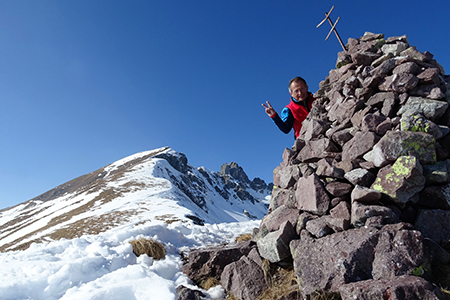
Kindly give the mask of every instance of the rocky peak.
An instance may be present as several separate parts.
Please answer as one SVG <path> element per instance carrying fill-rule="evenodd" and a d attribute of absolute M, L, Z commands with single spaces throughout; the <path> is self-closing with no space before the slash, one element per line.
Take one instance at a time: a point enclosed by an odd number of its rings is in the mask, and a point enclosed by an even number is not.
<path fill-rule="evenodd" d="M 225 175 L 229 175 L 242 184 L 246 185 L 250 184 L 250 181 L 247 175 L 244 171 L 242 167 L 240 166 L 235 162 L 230 162 L 232 163 L 226 164 L 226 163 L 221 166 L 219 174 L 223 176 Z"/>

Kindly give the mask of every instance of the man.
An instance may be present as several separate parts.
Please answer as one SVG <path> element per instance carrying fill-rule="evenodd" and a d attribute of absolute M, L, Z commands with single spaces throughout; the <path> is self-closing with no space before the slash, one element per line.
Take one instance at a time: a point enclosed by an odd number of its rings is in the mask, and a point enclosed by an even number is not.
<path fill-rule="evenodd" d="M 268 116 L 272 118 L 272 119 L 281 131 L 287 134 L 293 129 L 295 138 L 298 138 L 302 126 L 302 122 L 305 120 L 311 109 L 313 101 L 315 100 L 313 96 L 308 90 L 308 86 L 305 80 L 301 77 L 295 77 L 289 81 L 289 92 L 291 96 L 291 102 L 281 111 L 281 117 L 279 116 L 268 101 L 265 102 L 268 105 L 262 104 Z"/>

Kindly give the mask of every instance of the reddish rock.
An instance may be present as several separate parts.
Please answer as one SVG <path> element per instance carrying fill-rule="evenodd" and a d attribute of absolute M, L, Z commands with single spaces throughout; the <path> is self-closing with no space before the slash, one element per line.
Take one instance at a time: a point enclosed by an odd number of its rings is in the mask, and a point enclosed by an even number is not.
<path fill-rule="evenodd" d="M 379 205 L 366 205 L 356 201 L 351 204 L 351 224 L 356 227 L 360 227 L 365 225 L 368 219 L 374 217 L 380 217 L 380 224 L 384 225 L 385 224 L 395 223 L 399 222 L 399 218 L 397 214 L 390 208 L 385 206 Z"/>
<path fill-rule="evenodd" d="M 220 279 L 221 274 L 225 267 L 232 262 L 236 261 L 241 257 L 248 254 L 255 245 L 252 241 L 248 241 L 232 245 L 221 245 L 208 248 L 196 249 L 191 250 L 188 255 L 188 262 L 182 266 L 182 270 L 189 278 L 195 282 L 200 282 L 209 278 L 213 278 Z"/>
<path fill-rule="evenodd" d="M 405 224 L 388 225 L 379 230 L 371 228 L 352 229 L 325 236 L 319 239 L 312 238 L 307 232 L 303 230 L 299 240 L 293 240 L 290 245 L 291 250 L 294 260 L 295 273 L 298 279 L 300 289 L 305 297 L 318 291 L 337 292 L 343 284 L 372 279 L 386 279 L 404 275 L 410 275 L 425 262 L 423 241 L 420 232 L 413 230 Z"/>
<path fill-rule="evenodd" d="M 352 202 L 356 201 L 360 203 L 367 204 L 378 204 L 378 203 L 382 196 L 380 191 L 372 189 L 357 185 L 352 191 L 351 194 L 351 198 Z"/>
<path fill-rule="evenodd" d="M 287 220 L 295 227 L 297 223 L 300 213 L 299 209 L 289 207 L 284 205 L 282 205 L 275 209 L 264 217 L 261 221 L 260 227 L 262 226 L 266 226 L 267 230 L 270 232 L 278 230 L 283 222 Z"/>
<path fill-rule="evenodd" d="M 334 143 L 330 139 L 326 138 L 322 138 L 317 140 L 307 141 L 305 147 L 298 153 L 297 159 L 302 162 L 314 162 L 319 160 L 322 158 L 330 157 L 333 158 L 337 155 L 338 149 Z"/>
<path fill-rule="evenodd" d="M 371 132 L 357 132 L 353 138 L 343 146 L 342 153 L 342 160 L 350 160 L 350 161 L 362 156 L 373 148 L 374 145 L 378 142 L 379 138 L 375 133 Z"/>
<path fill-rule="evenodd" d="M 356 299 L 373 300 L 387 299 L 398 300 L 408 299 L 409 300 L 441 300 L 445 299 L 443 292 L 436 286 L 422 278 L 415 276 L 404 275 L 389 279 L 373 280 L 367 280 L 346 284 L 339 288 L 340 295 L 343 300 L 352 300 Z"/>
<path fill-rule="evenodd" d="M 332 195 L 336 197 L 338 197 L 343 196 L 348 194 L 352 191 L 353 187 L 351 184 L 343 182 L 336 181 L 332 181 L 326 185 L 326 190 Z"/>
<path fill-rule="evenodd" d="M 243 256 L 237 261 L 226 266 L 221 276 L 220 282 L 225 291 L 232 294 L 238 298 L 244 300 L 253 300 L 257 298 L 268 288 L 262 268 L 252 260 L 245 256 Z"/>
<path fill-rule="evenodd" d="M 307 211 L 315 214 L 322 215 L 326 213 L 330 205 L 330 199 L 327 193 L 323 184 L 320 180 L 317 175 L 313 174 L 313 175 L 307 177 L 303 177 L 299 179 L 295 195 L 297 203 L 297 208 L 301 210 Z"/>

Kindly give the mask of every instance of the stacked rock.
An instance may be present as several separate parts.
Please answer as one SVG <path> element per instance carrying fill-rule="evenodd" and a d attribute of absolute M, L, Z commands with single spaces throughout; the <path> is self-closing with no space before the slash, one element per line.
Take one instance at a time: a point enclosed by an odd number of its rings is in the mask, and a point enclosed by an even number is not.
<path fill-rule="evenodd" d="M 313 108 L 292 148 L 285 148 L 282 163 L 274 171 L 274 187 L 268 213 L 254 231 L 251 242 L 234 248 L 246 248 L 242 255 L 228 255 L 229 249 L 192 250 L 184 270 L 196 283 L 209 276 L 219 280 L 226 291 L 244 300 L 257 299 L 270 285 L 266 275 L 267 264 L 293 267 L 296 279 L 295 292 L 287 288 L 281 299 L 308 298 L 316 294 L 338 293 L 343 300 L 358 299 L 444 299 L 443 292 L 435 283 L 448 287 L 449 282 L 439 282 L 437 270 L 450 269 L 450 254 L 442 247 L 450 238 L 450 111 L 447 106 L 450 99 L 450 79 L 429 52 L 422 53 L 410 45 L 406 36 L 385 38 L 382 34 L 365 33 L 360 39 L 349 39 L 346 52 L 339 52 L 336 66 L 320 85 Z M 225 262 L 218 272 L 208 271 L 221 260 Z"/>
<path fill-rule="evenodd" d="M 406 36 L 386 38 L 381 34 L 366 33 L 359 39 L 349 39 L 346 52 L 338 53 L 337 68 L 332 70 L 315 94 L 315 106 L 304 123 L 299 137 L 291 149 L 286 148 L 283 154 L 283 162 L 274 171 L 274 188 L 268 213 L 254 233 L 260 255 L 273 263 L 293 258 L 295 271 L 302 293 L 306 296 L 318 291 L 346 293 L 347 284 L 364 280 L 377 280 L 380 285 L 398 276 L 420 275 L 432 281 L 431 264 L 449 264 L 448 255 L 431 255 L 429 249 L 443 253 L 439 246 L 450 239 L 450 165 L 449 155 L 450 147 L 449 123 L 450 79 L 429 52 L 422 53 L 410 45 Z M 404 284 L 409 280 L 396 280 Z M 414 283 L 418 278 L 409 278 Z"/>

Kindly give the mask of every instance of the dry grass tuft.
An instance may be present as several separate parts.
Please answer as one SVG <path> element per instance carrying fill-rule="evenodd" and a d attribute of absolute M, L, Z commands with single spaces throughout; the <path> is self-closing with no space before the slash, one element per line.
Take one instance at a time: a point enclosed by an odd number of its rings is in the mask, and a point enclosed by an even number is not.
<path fill-rule="evenodd" d="M 249 234 L 244 234 L 237 237 L 236 237 L 235 241 L 239 243 L 242 242 L 251 240 L 251 233 L 247 233 Z"/>
<path fill-rule="evenodd" d="M 164 247 L 160 242 L 153 241 L 152 239 L 148 239 L 143 238 L 130 242 L 132 244 L 133 248 L 133 253 L 138 257 L 143 254 L 146 254 L 156 260 L 164 259 L 166 254 Z"/>
<path fill-rule="evenodd" d="M 313 295 L 311 299 L 314 300 L 340 300 L 342 299 L 339 293 L 333 293 L 315 292 L 317 293 Z"/>
<path fill-rule="evenodd" d="M 211 288 L 221 284 L 220 281 L 213 277 L 210 277 L 199 284 L 200 287 L 206 290 L 209 290 Z"/>
<path fill-rule="evenodd" d="M 441 290 L 443 293 L 445 298 L 443 299 L 447 300 L 450 300 L 450 291 L 443 288 L 441 288 Z"/>
<path fill-rule="evenodd" d="M 275 300 L 280 298 L 293 292 L 298 291 L 298 286 L 296 281 L 294 269 L 292 268 L 281 268 L 275 264 L 271 264 L 269 261 L 264 259 L 263 262 L 263 269 L 267 284 L 269 285 L 269 288 L 264 291 L 263 294 L 258 297 L 257 300 Z"/>
<path fill-rule="evenodd" d="M 293 266 L 283 268 L 276 264 L 271 264 L 268 260 L 264 259 L 262 268 L 269 288 L 264 291 L 263 294 L 258 297 L 257 300 L 277 300 L 284 296 L 286 296 L 296 292 L 300 292 L 295 273 Z M 318 293 L 312 296 L 308 299 L 315 300 L 341 300 L 340 293 Z M 297 297 L 300 297 L 299 293 Z"/>
<path fill-rule="evenodd" d="M 435 280 L 434 281 L 437 285 L 442 287 L 445 289 L 449 289 L 450 287 L 450 265 L 446 264 L 448 265 L 433 265 L 433 276 Z"/>
<path fill-rule="evenodd" d="M 232 300 L 242 300 L 238 298 L 232 294 L 228 294 L 227 298 L 225 299 Z"/>

